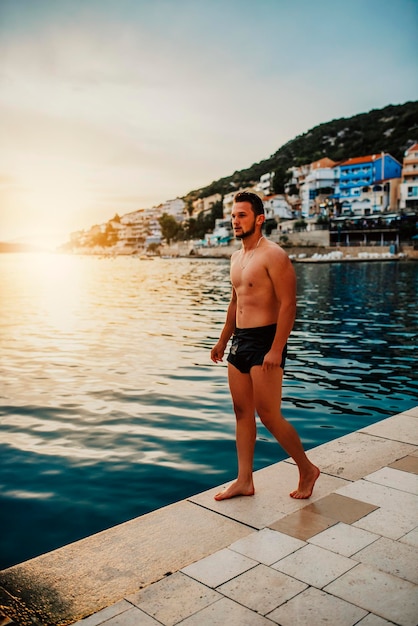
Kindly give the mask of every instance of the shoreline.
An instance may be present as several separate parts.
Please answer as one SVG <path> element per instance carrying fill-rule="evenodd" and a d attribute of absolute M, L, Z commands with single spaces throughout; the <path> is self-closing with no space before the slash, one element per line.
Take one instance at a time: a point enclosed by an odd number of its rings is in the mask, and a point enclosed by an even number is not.
<path fill-rule="evenodd" d="M 390 260 L 418 260 L 418 250 L 410 245 L 402 245 L 395 251 L 392 246 L 352 246 L 306 245 L 281 246 L 292 261 L 301 262 L 334 262 Z M 229 259 L 235 251 L 240 249 L 241 243 L 236 241 L 227 246 L 214 246 L 194 248 L 190 242 L 179 242 L 169 246 L 162 245 L 157 254 L 151 254 L 143 249 L 128 249 L 124 250 L 106 249 L 81 249 L 71 252 L 62 253 L 79 256 L 94 256 L 114 258 L 121 256 L 136 258 L 142 261 L 156 258 L 171 259 L 179 258 L 198 259 Z M 280 246 L 280 242 L 270 238 L 275 243 Z"/>
<path fill-rule="evenodd" d="M 395 253 L 392 246 L 365 246 L 333 247 L 325 245 L 302 245 L 281 246 L 292 261 L 307 263 L 324 263 L 374 261 L 418 261 L 418 249 L 410 245 L 401 245 Z M 150 253 L 143 249 L 132 248 L 119 250 L 106 248 L 80 248 L 74 251 L 52 250 L 48 251 L 34 250 L 7 251 L 0 249 L 0 254 L 43 254 L 47 253 L 72 256 L 80 256 L 106 258 L 126 257 L 140 260 L 167 259 L 178 259 L 176 258 L 201 260 L 208 259 L 230 259 L 234 251 L 239 250 L 241 244 L 237 242 L 227 246 L 216 246 L 201 248 L 193 248 L 189 242 L 180 242 L 170 246 L 162 245 L 157 254 Z M 282 245 L 273 238 L 271 238 L 278 246 Z"/>
<path fill-rule="evenodd" d="M 395 256 L 387 257 L 384 256 L 380 257 L 373 257 L 365 258 L 353 257 L 349 256 L 340 258 L 317 258 L 313 257 L 303 258 L 296 258 L 292 259 L 293 262 L 298 263 L 348 263 L 371 262 L 397 262 L 402 260 L 407 261 L 412 260 L 400 255 L 393 255 Z"/>

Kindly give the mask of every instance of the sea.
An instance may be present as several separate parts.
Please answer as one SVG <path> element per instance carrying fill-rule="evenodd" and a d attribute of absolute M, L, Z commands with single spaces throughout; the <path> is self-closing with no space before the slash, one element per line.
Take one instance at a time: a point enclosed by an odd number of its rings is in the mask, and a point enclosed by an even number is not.
<path fill-rule="evenodd" d="M 56 254 L 2 254 L 0 264 L 0 570 L 233 479 L 236 475 L 235 424 L 227 382 L 226 363 L 212 364 L 209 351 L 220 335 L 231 293 L 228 259 L 71 256 Z M 415 406 L 418 398 L 417 351 L 417 305 L 418 263 L 410 261 L 366 261 L 354 263 L 294 263 L 298 281 L 297 319 L 290 340 L 283 387 L 283 413 L 297 429 L 307 450 Z M 266 429 L 258 422 L 255 470 L 272 464 L 287 457 Z"/>

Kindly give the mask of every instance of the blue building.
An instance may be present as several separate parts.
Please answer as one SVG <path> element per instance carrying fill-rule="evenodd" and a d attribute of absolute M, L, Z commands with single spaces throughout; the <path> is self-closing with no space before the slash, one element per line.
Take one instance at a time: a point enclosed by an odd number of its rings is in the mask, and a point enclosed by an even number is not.
<path fill-rule="evenodd" d="M 392 181 L 399 185 L 402 169 L 402 165 L 388 153 L 381 153 L 359 157 L 351 158 L 342 162 L 337 166 L 339 170 L 339 185 L 336 195 L 343 207 L 343 213 L 368 214 L 388 210 L 396 207 L 391 207 L 394 197 Z"/>

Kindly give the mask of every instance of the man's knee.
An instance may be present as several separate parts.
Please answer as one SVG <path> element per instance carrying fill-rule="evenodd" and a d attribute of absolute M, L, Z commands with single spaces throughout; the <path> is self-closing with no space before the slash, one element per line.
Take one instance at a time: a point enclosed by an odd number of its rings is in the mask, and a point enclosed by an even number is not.
<path fill-rule="evenodd" d="M 260 420 L 265 427 L 270 430 L 273 426 L 278 424 L 283 419 L 279 410 L 271 411 L 273 410 L 267 410 L 260 408 L 257 412 L 259 416 Z"/>
<path fill-rule="evenodd" d="M 237 420 L 254 419 L 254 412 L 252 412 L 244 405 L 234 403 L 234 410 Z"/>

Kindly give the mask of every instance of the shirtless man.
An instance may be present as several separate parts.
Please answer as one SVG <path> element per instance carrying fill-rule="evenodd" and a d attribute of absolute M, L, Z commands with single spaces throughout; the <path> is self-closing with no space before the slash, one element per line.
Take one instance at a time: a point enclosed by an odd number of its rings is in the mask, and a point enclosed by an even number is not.
<path fill-rule="evenodd" d="M 284 449 L 295 461 L 299 470 L 299 483 L 297 489 L 290 493 L 291 497 L 301 499 L 310 498 L 320 470 L 308 460 L 295 428 L 281 415 L 281 396 L 283 372 L 286 355 L 286 344 L 294 323 L 296 312 L 296 279 L 293 267 L 285 251 L 276 244 L 266 239 L 261 233 L 262 225 L 265 219 L 262 200 L 255 194 L 242 191 L 235 196 L 232 214 L 232 224 L 235 237 L 242 240 L 242 248 L 232 254 L 231 263 L 232 296 L 228 307 L 225 324 L 218 341 L 211 351 L 211 360 L 216 363 L 222 360 L 229 339 L 234 336 L 228 358 L 228 378 L 236 419 L 236 442 L 238 462 L 238 477 L 231 485 L 215 496 L 216 501 L 243 495 L 248 496 L 254 495 L 253 462 L 256 433 L 255 413 Z"/>

